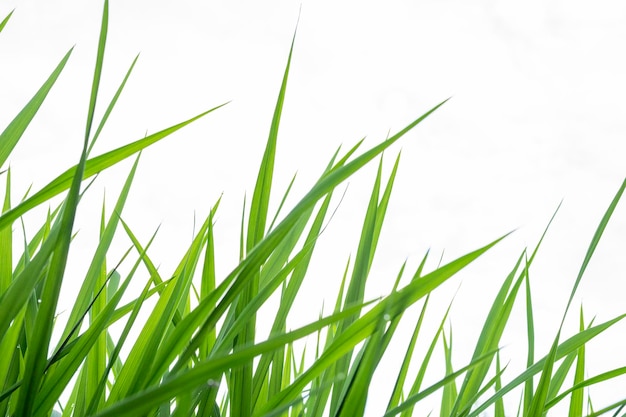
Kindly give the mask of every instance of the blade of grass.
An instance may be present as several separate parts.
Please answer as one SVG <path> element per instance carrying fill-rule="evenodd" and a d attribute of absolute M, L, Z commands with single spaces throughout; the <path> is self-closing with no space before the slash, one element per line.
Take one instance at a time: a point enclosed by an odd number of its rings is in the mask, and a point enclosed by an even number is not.
<path fill-rule="evenodd" d="M 584 392 L 582 388 L 572 391 L 569 410 L 569 417 L 582 417 L 584 409 Z M 578 385 L 584 381 L 585 367 L 585 344 L 578 349 L 576 369 L 573 384 L 574 386 Z M 585 329 L 583 308 L 581 304 L 580 313 L 580 319 L 579 328 L 581 332 Z"/>
<path fill-rule="evenodd" d="M 608 208 L 593 236 L 569 297 L 561 322 L 543 369 L 541 373 L 541 377 L 539 382 L 530 407 L 526 414 L 528 417 L 540 417 L 543 413 L 549 390 L 553 367 L 561 331 L 570 306 L 583 275 L 587 267 L 605 229 L 626 187 L 626 178 L 622 184 Z"/>
<path fill-rule="evenodd" d="M 26 353 L 25 368 L 17 402 L 16 415 L 30 416 L 38 397 L 40 384 L 43 380 L 56 309 L 68 256 L 73 226 L 80 194 L 80 188 L 86 164 L 90 130 L 102 66 L 102 57 L 106 40 L 106 32 L 108 24 L 108 0 L 105 0 L 101 29 L 101 35 L 98 47 L 98 55 L 95 68 L 85 136 L 81 156 L 66 199 L 60 224 L 61 230 L 55 244 L 54 252 L 51 257 L 50 268 L 43 284 L 42 300 L 37 313 L 33 334 Z M 39 100 L 44 101 L 47 90 Z M 0 139 L 0 148 L 5 145 Z M 31 118 L 39 107 L 35 107 Z M 0 165 L 4 162 L 0 155 Z M 18 139 L 23 131 L 18 132 Z"/>
<path fill-rule="evenodd" d="M 458 395 L 456 384 L 454 378 L 446 384 L 443 387 L 440 415 L 444 417 L 450 416 Z M 446 375 L 450 375 L 454 372 L 451 359 L 452 351 L 452 330 L 450 327 L 450 341 L 449 346 L 444 332 L 442 336 L 444 352 Z"/>
<path fill-rule="evenodd" d="M 430 297 L 430 294 L 427 294 L 415 327 L 410 340 L 394 386 L 394 389 L 390 397 L 386 412 L 395 407 L 400 403 L 403 392 L 403 388 L 408 374 L 409 368 L 416 344 L 419 333 L 423 322 Z M 417 272 L 419 276 L 428 256 L 428 252 L 422 260 Z"/>
<path fill-rule="evenodd" d="M 0 167 L 2 167 L 34 117 L 43 103 L 49 92 L 57 80 L 64 68 L 72 52 L 73 47 L 64 56 L 48 78 L 33 97 L 15 117 L 0 135 Z M 9 16 L 3 21 L 2 26 L 7 23 Z M 3 224 L 0 229 L 4 228 Z"/>
<path fill-rule="evenodd" d="M 6 228 L 4 229 L 0 229 L 0 296 L 5 293 L 12 280 L 13 250 L 13 234 L 11 228 Z M 4 200 L 2 208 L 3 213 L 11 209 L 11 173 L 10 168 L 7 171 Z"/>
<path fill-rule="evenodd" d="M 78 322 L 91 299 L 94 288 L 98 288 L 103 284 L 97 280 L 101 275 L 103 265 L 104 265 L 107 253 L 112 243 L 118 224 L 129 194 L 139 161 L 141 152 L 137 157 L 129 173 L 115 206 L 114 211 L 111 215 L 90 263 L 89 268 L 82 283 L 68 318 L 66 326 L 62 334 L 61 339 L 62 340 L 69 335 L 70 331 Z"/>
<path fill-rule="evenodd" d="M 436 383 L 417 394 L 408 397 L 403 403 L 391 410 L 385 413 L 382 417 L 391 417 L 398 414 L 403 411 L 414 406 L 414 404 L 420 401 L 443 387 L 453 381 L 461 375 L 471 369 L 482 361 L 487 360 L 495 354 L 490 352 L 482 358 L 474 359 L 468 365 L 454 372 L 447 375 Z"/>
<path fill-rule="evenodd" d="M 13 9 L 3 20 L 4 21 L 0 22 L 0 32 L 2 32 L 2 31 L 8 22 L 12 15 L 14 11 Z"/>
<path fill-rule="evenodd" d="M 183 122 L 160 131 L 156 133 L 93 158 L 87 160 L 84 170 L 84 179 L 89 178 L 153 144 L 195 121 L 225 105 L 224 103 Z M 0 230 L 6 227 L 15 220 L 33 208 L 68 189 L 76 172 L 78 167 L 74 166 L 63 173 L 49 183 L 36 193 L 0 217 Z"/>

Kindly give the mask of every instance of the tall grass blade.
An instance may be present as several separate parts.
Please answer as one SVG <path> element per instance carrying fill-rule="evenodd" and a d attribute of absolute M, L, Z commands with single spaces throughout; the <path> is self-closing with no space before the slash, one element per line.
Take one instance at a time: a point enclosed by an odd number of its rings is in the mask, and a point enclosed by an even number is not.
<path fill-rule="evenodd" d="M 12 280 L 13 250 L 13 233 L 11 228 L 7 228 L 3 229 L 0 229 L 0 296 L 5 293 Z M 3 213 L 11 209 L 11 172 L 8 168 L 6 178 L 5 193 L 2 208 Z"/>
<path fill-rule="evenodd" d="M 133 165 L 121 192 L 112 214 L 103 232 L 97 248 L 81 286 L 75 303 L 74 303 L 61 339 L 68 337 L 72 329 L 80 320 L 87 308 L 87 305 L 92 298 L 92 294 L 95 288 L 98 288 L 105 283 L 99 280 L 101 277 L 102 269 L 105 264 L 105 258 L 111 244 L 132 184 L 139 160 L 139 155 Z"/>
<path fill-rule="evenodd" d="M 450 416 L 458 395 L 456 384 L 454 379 L 453 379 L 444 385 L 443 389 L 440 413 L 440 416 L 444 417 Z M 450 329 L 450 343 L 448 344 L 444 331 L 442 338 L 443 342 L 445 365 L 445 371 L 447 376 L 453 373 L 452 358 L 452 329 Z"/>
<path fill-rule="evenodd" d="M 582 388 L 572 391 L 569 410 L 569 417 L 582 417 L 584 410 L 584 392 Z M 584 381 L 585 373 L 585 344 L 578 349 L 576 369 L 573 384 L 575 386 L 580 384 Z M 581 305 L 580 312 L 580 321 L 579 326 L 581 332 L 585 329 L 583 309 Z"/>
<path fill-rule="evenodd" d="M 387 411 L 395 407 L 400 403 L 403 392 L 403 388 L 406 380 L 418 337 L 425 315 L 430 295 L 428 294 L 425 299 L 417 322 L 413 332 L 395 383 L 394 388 L 389 400 L 387 407 Z M 417 272 L 419 276 L 427 258 L 427 254 L 423 259 Z"/>
<path fill-rule="evenodd" d="M 294 34 L 281 86 L 276 105 L 264 154 L 259 171 L 251 203 L 246 240 L 246 252 L 249 251 L 263 239 L 268 216 L 268 209 L 272 185 L 277 138 L 287 85 L 295 38 Z M 230 392 L 231 414 L 243 417 L 248 417 L 252 410 L 251 398 L 253 385 L 252 363 L 251 361 L 231 371 L 231 387 Z M 245 307 L 257 294 L 259 287 L 259 277 L 256 273 L 246 285 L 236 305 L 236 314 L 240 314 Z M 256 314 L 251 314 L 245 327 L 236 339 L 234 346 L 235 351 L 241 347 L 253 343 L 255 338 Z"/>

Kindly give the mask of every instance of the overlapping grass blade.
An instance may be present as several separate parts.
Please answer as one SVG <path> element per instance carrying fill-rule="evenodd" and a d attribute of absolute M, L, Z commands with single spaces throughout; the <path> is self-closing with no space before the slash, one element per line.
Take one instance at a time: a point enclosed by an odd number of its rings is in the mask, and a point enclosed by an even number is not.
<path fill-rule="evenodd" d="M 43 416 L 52 406 L 59 397 L 79 367 L 92 351 L 110 323 L 111 317 L 123 295 L 130 284 L 141 261 L 141 255 L 116 293 L 112 295 L 111 299 L 94 319 L 86 331 L 78 337 L 55 367 L 48 373 L 45 381 L 41 388 L 41 396 L 34 410 L 36 416 Z M 94 401 L 98 404 L 102 402 L 98 387 L 101 377 L 106 374 L 107 366 L 105 362 L 105 366 L 98 374 L 94 375 L 96 386 L 86 392 L 81 392 L 78 397 L 85 407 L 75 407 L 75 412 L 82 416 L 90 401 Z M 81 371 L 85 378 L 89 369 L 90 364 L 87 360 Z M 145 288 L 136 305 L 140 306 L 147 292 Z M 100 292 L 99 297 L 105 297 Z M 81 391 L 87 387 L 83 386 Z"/>
<path fill-rule="evenodd" d="M 385 312 L 378 323 L 376 329 L 370 337 L 366 339 L 354 362 L 351 366 L 350 371 L 346 378 L 340 381 L 344 387 L 340 397 L 340 403 L 337 412 L 337 416 L 346 416 L 364 414 L 367 396 L 363 394 L 369 391 L 373 376 L 384 353 L 389 345 L 402 316 L 402 312 L 392 319 L 390 315 Z M 398 274 L 392 291 L 389 297 L 394 297 L 407 264 L 404 262 Z"/>
<path fill-rule="evenodd" d="M 307 371 L 297 378 L 291 386 L 284 390 L 269 402 L 267 407 L 255 415 L 262 415 L 266 411 L 283 403 L 292 401 L 307 384 L 329 366 L 340 358 L 373 333 L 379 321 L 386 314 L 392 319 L 427 294 L 458 272 L 503 239 L 506 235 L 483 247 L 459 258 L 414 281 L 394 294 L 392 298 L 386 297 L 377 304 L 372 309 L 352 323 L 343 333 L 337 335 L 330 346 Z"/>
<path fill-rule="evenodd" d="M 172 320 L 177 312 L 178 307 L 188 292 L 191 284 L 191 278 L 203 246 L 205 234 L 208 227 L 208 219 L 195 237 L 191 246 L 179 265 L 172 280 L 166 285 L 150 315 L 139 335 L 116 381 L 111 390 L 107 403 L 109 405 L 135 392 L 139 391 L 161 375 L 160 366 L 154 367 L 163 362 L 160 358 L 169 354 L 161 349 L 161 344 L 165 342 L 171 335 Z"/>
<path fill-rule="evenodd" d="M 618 322 L 626 318 L 626 314 L 623 314 L 605 322 L 589 328 L 582 332 L 580 332 L 559 344 L 556 350 L 556 354 L 553 356 L 552 361 L 558 360 L 576 351 L 579 347 L 583 345 Z M 471 411 L 467 417 L 475 417 L 495 402 L 496 399 L 501 398 L 513 389 L 526 381 L 526 380 L 543 371 L 548 356 L 545 356 L 530 367 L 529 367 L 487 400 Z"/>
<path fill-rule="evenodd" d="M 259 171 L 251 203 L 246 240 L 246 254 L 264 238 L 268 215 L 268 210 L 273 178 L 277 138 L 287 85 L 295 38 L 294 34 L 282 82 L 277 101 L 264 154 Z M 231 414 L 243 417 L 248 417 L 252 410 L 253 369 L 251 361 L 231 371 L 230 394 Z M 256 295 L 259 289 L 259 277 L 257 272 L 249 279 L 237 301 L 235 314 L 239 314 Z M 256 314 L 251 314 L 245 326 L 237 337 L 233 347 L 235 351 L 241 347 L 255 342 Z"/>
<path fill-rule="evenodd" d="M 403 388 L 407 377 L 412 357 L 425 315 L 430 295 L 428 294 L 425 299 L 417 322 L 408 345 L 407 349 L 394 386 L 394 389 L 390 397 L 387 407 L 387 411 L 395 407 L 400 403 L 403 392 Z M 428 256 L 428 252 L 424 257 L 417 271 L 418 277 L 420 276 Z"/>
<path fill-rule="evenodd" d="M 102 57 L 106 40 L 106 33 L 108 22 L 108 1 L 105 0 L 100 39 L 88 114 L 83 148 L 78 166 L 72 180 L 69 192 L 64 204 L 62 216 L 58 224 L 60 228 L 58 236 L 54 242 L 54 251 L 51 256 L 50 265 L 44 281 L 41 301 L 35 320 L 34 329 L 26 352 L 24 372 L 17 402 L 16 415 L 30 416 L 38 399 L 40 385 L 43 380 L 56 309 L 68 256 L 73 226 L 80 194 L 80 188 L 86 163 L 90 129 L 92 122 L 102 66 Z M 11 140 L 17 141 L 23 132 L 54 82 L 64 64 L 63 60 L 57 74 L 53 74 L 44 87 L 27 106 L 29 110 L 26 116 L 18 115 L 20 127 L 14 128 L 12 137 L 8 135 L 6 140 L 11 147 Z M 0 147 L 4 148 L 6 143 L 0 140 Z M 4 162 L 4 158 L 0 156 L 0 165 Z M 70 55 L 66 55 L 65 61 Z"/>
<path fill-rule="evenodd" d="M 125 416 L 135 416 L 147 411 L 182 392 L 198 387 L 210 380 L 214 375 L 218 375 L 244 363 L 250 359 L 263 353 L 274 351 L 278 348 L 315 332 L 351 314 L 363 306 L 356 306 L 338 314 L 334 314 L 293 331 L 272 337 L 265 341 L 233 353 L 213 358 L 198 364 L 194 367 L 176 375 L 156 386 L 149 387 L 137 393 L 121 399 L 105 409 L 97 413 L 92 417 Z"/>
<path fill-rule="evenodd" d="M 105 283 L 101 280 L 102 269 L 105 264 L 105 258 L 111 244 L 118 225 L 120 216 L 126 203 L 139 161 L 139 154 L 133 165 L 121 192 L 112 214 L 102 234 L 97 248 L 81 286 L 75 303 L 74 303 L 64 330 L 61 339 L 63 339 L 69 335 L 71 330 L 79 321 L 88 304 L 91 299 L 95 288 L 98 288 Z M 106 297 L 102 300 L 106 303 Z"/>
<path fill-rule="evenodd" d="M 366 283 L 374 256 L 382 225 L 399 162 L 399 154 L 382 198 L 379 202 L 379 197 L 382 175 L 382 157 L 380 161 L 374 185 L 363 224 L 352 275 L 349 281 L 344 306 L 362 302 Z M 342 401 L 343 384 L 349 381 L 340 379 L 335 385 L 331 401 L 331 414 L 335 414 Z M 348 351 L 346 355 L 337 361 L 335 372 L 347 375 L 350 364 L 352 351 Z M 337 333 L 341 334 L 358 316 L 348 318 L 339 324 Z"/>
<path fill-rule="evenodd" d="M 495 354 L 494 352 L 489 352 L 488 354 L 477 359 L 473 359 L 471 363 L 458 370 L 447 375 L 436 383 L 416 394 L 408 397 L 403 403 L 384 414 L 383 417 L 392 417 L 414 406 L 418 402 L 432 394 L 451 382 L 481 362 L 487 360 Z"/>
<path fill-rule="evenodd" d="M 543 413 L 544 406 L 548 396 L 553 366 L 556 359 L 556 352 L 562 328 L 570 306 L 583 275 L 587 267 L 605 229 L 626 187 L 626 179 L 625 179 L 608 208 L 593 236 L 578 274 L 573 287 L 558 330 L 551 348 L 544 365 L 538 385 L 533 397 L 530 408 L 525 414 L 530 417 L 540 417 Z"/>

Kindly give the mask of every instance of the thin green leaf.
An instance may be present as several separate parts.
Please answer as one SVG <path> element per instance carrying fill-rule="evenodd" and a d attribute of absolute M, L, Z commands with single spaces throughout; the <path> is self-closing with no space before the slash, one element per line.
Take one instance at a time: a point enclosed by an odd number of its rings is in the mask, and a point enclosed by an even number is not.
<path fill-rule="evenodd" d="M 2 31 L 8 22 L 12 15 L 14 11 L 13 9 L 3 20 L 4 21 L 0 22 L 0 32 L 2 32 Z"/>
<path fill-rule="evenodd" d="M 73 48 L 68 51 L 54 70 L 37 92 L 25 106 L 9 124 L 0 135 L 0 167 L 2 167 L 37 112 L 61 73 L 72 52 Z M 7 22 L 9 17 L 7 17 L 0 26 L 3 27 Z M 3 224 L 0 229 L 4 228 Z"/>

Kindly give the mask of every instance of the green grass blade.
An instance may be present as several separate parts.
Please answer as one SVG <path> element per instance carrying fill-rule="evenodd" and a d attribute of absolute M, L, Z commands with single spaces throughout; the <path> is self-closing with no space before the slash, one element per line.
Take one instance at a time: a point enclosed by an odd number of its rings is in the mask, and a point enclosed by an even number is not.
<path fill-rule="evenodd" d="M 413 332 L 408 346 L 394 386 L 394 389 L 390 398 L 386 412 L 399 405 L 403 392 L 403 388 L 408 374 L 409 368 L 416 344 L 417 340 L 426 311 L 430 295 L 427 295 L 425 299 L 416 325 Z"/>
<path fill-rule="evenodd" d="M 89 178 L 153 144 L 226 104 L 222 104 L 183 122 L 131 143 L 88 160 L 84 170 L 84 178 Z M 49 183 L 36 193 L 0 217 L 0 230 L 6 227 L 29 210 L 65 191 L 70 187 L 73 178 L 78 167 L 74 166 L 63 173 Z"/>
<path fill-rule="evenodd" d="M 495 390 L 497 393 L 502 387 L 502 383 L 501 376 L 502 372 L 500 360 L 500 353 L 498 352 L 496 356 L 496 369 Z M 494 417 L 505 417 L 505 412 L 503 399 L 500 398 L 495 401 Z"/>
<path fill-rule="evenodd" d="M 189 290 L 194 270 L 204 243 L 204 239 L 208 225 L 208 217 L 178 267 L 173 278 L 165 288 L 140 333 L 122 369 L 120 376 L 111 390 L 107 403 L 109 405 L 131 394 L 140 390 L 162 375 L 167 366 L 166 360 L 172 353 L 168 347 L 168 343 L 176 343 L 181 341 L 172 341 L 171 326 L 178 307 Z"/>
<path fill-rule="evenodd" d="M 116 417 L 137 416 L 170 399 L 180 393 L 197 388 L 215 376 L 244 363 L 251 358 L 266 352 L 274 351 L 278 348 L 315 332 L 351 314 L 362 306 L 356 306 L 353 308 L 327 317 L 290 332 L 272 337 L 265 341 L 230 354 L 212 358 L 205 362 L 199 363 L 193 368 L 174 376 L 160 384 L 145 389 L 137 393 L 124 398 L 92 417 Z"/>
<path fill-rule="evenodd" d="M 49 77 L 31 99 L 10 123 L 0 135 L 0 167 L 2 167 L 34 117 L 51 89 L 60 75 L 72 52 L 71 48 L 61 60 Z M 6 24 L 8 17 L 2 23 Z M 0 225 L 0 230 L 4 227 Z"/>
<path fill-rule="evenodd" d="M 556 355 L 550 360 L 558 360 L 568 355 L 612 326 L 626 317 L 626 313 L 613 319 L 587 329 L 571 337 L 560 344 L 556 350 Z M 491 405 L 498 398 L 502 397 L 515 388 L 543 370 L 545 363 L 548 358 L 547 355 L 528 368 L 506 385 L 499 391 L 473 410 L 467 417 L 475 417 Z"/>
<path fill-rule="evenodd" d="M 450 416 L 458 395 L 456 384 L 454 378 L 444 385 L 443 389 L 440 413 L 441 417 L 446 417 Z M 445 364 L 446 376 L 454 373 L 452 362 L 452 329 L 450 329 L 450 341 L 449 346 L 444 331 L 442 339 L 443 343 Z"/>
<path fill-rule="evenodd" d="M 112 111 L 123 90 L 138 59 L 139 55 L 137 55 L 131 64 L 124 78 L 106 109 L 104 114 L 99 125 L 94 134 L 88 149 L 88 154 L 90 154 L 92 150 Z"/>
<path fill-rule="evenodd" d="M 101 276 L 102 269 L 105 264 L 106 255 L 112 243 L 119 221 L 121 215 L 129 194 L 139 161 L 139 155 L 138 155 L 127 178 L 108 222 L 99 242 L 79 291 L 68 318 L 67 324 L 60 339 L 62 340 L 68 336 L 71 330 L 79 321 L 86 309 L 88 304 L 92 298 L 93 291 L 104 283 L 98 281 Z"/>
<path fill-rule="evenodd" d="M 277 137 L 284 101 L 295 39 L 294 34 L 281 86 L 276 105 L 264 154 L 259 171 L 251 203 L 246 240 L 246 252 L 249 251 L 263 239 L 268 216 L 268 209 L 273 179 Z M 230 400 L 232 414 L 243 417 L 248 417 L 252 410 L 252 396 L 253 378 L 252 361 L 231 371 Z M 256 295 L 259 289 L 259 277 L 256 273 L 249 281 L 242 293 L 236 306 L 236 314 L 240 314 L 245 307 Z M 256 314 L 251 314 L 246 325 L 237 338 L 234 346 L 235 350 L 254 342 L 256 325 Z"/>
<path fill-rule="evenodd" d="M 561 331 L 570 306 L 583 275 L 599 242 L 604 231 L 626 187 L 626 179 L 625 179 L 605 213 L 595 233 L 589 246 L 573 287 L 557 333 L 541 374 L 541 377 L 532 401 L 531 406 L 526 415 L 530 417 L 539 417 L 542 415 L 546 400 L 548 396 L 553 366 L 556 355 L 556 351 Z"/>
<path fill-rule="evenodd" d="M 255 415 L 261 415 L 272 408 L 294 400 L 305 386 L 314 378 L 319 375 L 330 365 L 334 363 L 340 358 L 373 333 L 380 320 L 386 315 L 392 319 L 451 277 L 500 241 L 503 237 L 483 247 L 459 258 L 416 280 L 400 290 L 391 297 L 386 297 L 369 311 L 357 320 L 342 333 L 335 337 L 331 345 L 322 355 L 315 364 L 295 380 L 293 384 L 270 401 L 267 406 Z"/>
<path fill-rule="evenodd" d="M 518 258 L 514 266 L 507 276 L 493 302 L 490 310 L 484 324 L 473 354 L 474 358 L 481 357 L 489 351 L 493 351 L 497 348 L 509 318 L 520 286 L 525 275 L 523 271 L 518 279 L 514 278 L 524 257 L 525 253 L 522 253 Z M 455 414 L 458 410 L 463 410 L 472 404 L 469 398 L 473 398 L 480 389 L 491 365 L 491 361 L 485 361 L 467 373 L 461 388 L 461 394 L 453 409 Z"/>
<path fill-rule="evenodd" d="M 285 328 L 287 318 L 288 314 L 292 307 L 306 274 L 313 252 L 316 241 L 321 232 L 324 220 L 326 216 L 330 203 L 332 191 L 325 198 L 315 218 L 304 243 L 304 247 L 310 248 L 304 255 L 302 259 L 295 267 L 288 284 L 282 293 L 279 307 L 271 329 L 270 334 L 278 332 Z M 273 269 L 269 265 L 284 263 L 299 239 L 307 223 L 310 216 L 310 212 L 306 212 L 302 217 L 300 222 L 293 228 L 293 232 L 285 240 L 280 249 L 276 250 L 263 269 L 263 272 Z M 254 376 L 252 393 L 253 409 L 257 409 L 255 403 L 260 391 L 261 381 L 268 372 L 272 359 L 271 355 L 263 355 L 258 364 Z M 277 258 L 273 263 L 272 258 Z M 267 272 L 271 275 L 276 273 Z M 282 256 L 273 256 L 277 254 Z"/>
<path fill-rule="evenodd" d="M 211 293 L 216 289 L 216 278 L 215 245 L 213 229 L 214 216 L 220 201 L 218 200 L 209 214 L 209 218 L 207 234 L 207 239 L 204 262 L 202 273 L 200 292 L 200 301 L 208 298 Z M 208 357 L 215 343 L 216 337 L 216 333 L 214 329 L 207 334 L 207 338 L 200 347 L 199 352 L 199 358 L 202 360 Z M 207 307 L 210 309 L 215 309 L 214 304 Z"/>
<path fill-rule="evenodd" d="M 408 397 L 403 403 L 391 410 L 385 413 L 382 417 L 391 417 L 400 413 L 412 407 L 416 403 L 437 391 L 451 382 L 484 360 L 488 360 L 496 354 L 494 352 L 490 352 L 482 358 L 474 359 L 468 365 L 450 374 L 424 390 L 414 395 Z"/>
<path fill-rule="evenodd" d="M 379 201 L 382 173 L 382 166 L 383 162 L 381 158 L 362 228 L 353 271 L 349 284 L 344 305 L 350 305 L 363 302 L 366 283 L 373 259 L 390 195 L 391 190 L 399 162 L 399 155 L 382 199 Z M 336 387 L 333 391 L 331 403 L 331 414 L 335 414 L 335 410 L 339 407 L 344 383 L 350 382 L 346 380 L 336 382 Z M 346 356 L 337 361 L 335 373 L 347 374 L 351 359 L 352 352 L 348 351 Z M 342 333 L 358 316 L 348 318 L 339 324 L 338 333 Z"/>
<path fill-rule="evenodd" d="M 338 415 L 347 417 L 353 415 L 359 415 L 365 413 L 366 401 L 366 396 L 363 394 L 368 392 L 375 372 L 385 351 L 389 345 L 401 318 L 403 314 L 399 314 L 392 319 L 388 314 L 383 314 L 372 336 L 365 340 L 364 345 L 350 369 L 348 376 L 342 383 L 344 392 L 340 395 L 341 400 L 338 410 Z M 390 297 L 394 297 L 405 268 L 407 263 L 404 263 L 401 268 L 398 274 Z"/>
<path fill-rule="evenodd" d="M 51 259 L 50 267 L 43 286 L 42 300 L 37 314 L 34 331 L 27 351 L 24 375 L 18 399 L 16 415 L 30 415 L 38 393 L 39 387 L 43 378 L 54 320 L 55 313 L 68 256 L 73 227 L 86 160 L 87 143 L 85 142 L 76 174 L 73 179 L 63 210 L 63 216 L 60 223 L 60 232 L 55 242 L 55 247 Z"/>
<path fill-rule="evenodd" d="M 2 296 L 10 285 L 12 278 L 13 252 L 13 233 L 11 228 L 6 228 L 4 229 L 0 229 L 0 296 Z M 11 172 L 8 168 L 5 189 L 5 194 L 2 209 L 3 213 L 11 209 Z"/>
<path fill-rule="evenodd" d="M 624 399 L 616 402 L 608 406 L 596 411 L 592 411 L 585 417 L 596 417 L 605 416 L 608 412 L 618 409 L 614 415 L 613 413 L 613 417 L 617 417 L 619 412 L 623 410 L 623 409 L 626 404 L 626 397 Z M 623 413 L 622 415 L 619 417 L 623 417 Z"/>
<path fill-rule="evenodd" d="M 584 392 L 582 388 L 572 391 L 569 410 L 569 417 L 582 417 L 584 409 Z M 578 349 L 576 368 L 573 385 L 575 386 L 580 384 L 584 381 L 585 367 L 585 344 Z M 585 329 L 583 309 L 581 305 L 580 312 L 580 320 L 579 327 L 581 332 Z"/>
<path fill-rule="evenodd" d="M 148 281 L 139 297 L 133 304 L 133 308 L 129 318 L 114 348 L 110 349 L 109 360 L 106 368 L 101 375 L 96 389 L 91 399 L 85 415 L 90 415 L 103 406 L 99 399 L 104 394 L 109 373 L 113 371 L 116 380 L 122 368 L 122 364 L 119 358 L 121 350 L 126 340 L 144 302 L 149 295 L 151 282 Z M 140 255 L 139 263 L 145 255 L 145 252 L 152 242 L 156 235 L 156 231 L 146 246 L 146 248 Z M 112 301 L 115 301 L 115 295 L 112 295 Z M 115 293 L 119 293 L 119 288 Z"/>
<path fill-rule="evenodd" d="M 603 373 L 587 379 L 586 380 L 582 380 L 576 383 L 571 387 L 564 391 L 546 404 L 546 409 L 551 408 L 567 397 L 575 393 L 583 390 L 583 388 L 604 382 L 614 378 L 622 376 L 626 374 L 626 367 L 621 367 Z"/>
<path fill-rule="evenodd" d="M 128 287 L 141 261 L 138 260 L 118 291 L 114 294 L 109 302 L 87 329 L 71 346 L 55 368 L 50 372 L 41 388 L 39 400 L 35 407 L 35 416 L 42 416 L 54 403 L 63 391 L 80 365 L 85 359 L 103 334 L 117 305 Z M 87 401 L 93 400 L 99 403 L 100 399 L 96 389 L 91 389 Z M 83 367 L 83 373 L 84 381 L 87 382 L 87 376 L 84 372 L 89 372 L 89 367 Z M 85 395 L 79 395 L 78 398 L 84 399 Z M 102 375 L 106 368 L 104 368 L 98 376 Z M 82 407 L 78 412 L 82 415 Z"/>
<path fill-rule="evenodd" d="M 12 15 L 14 11 L 13 9 L 0 23 L 0 32 L 2 32 L 2 31 L 8 22 Z"/>
<path fill-rule="evenodd" d="M 626 188 L 626 178 L 625 178 L 604 215 L 593 236 L 581 266 L 569 299 L 562 321 L 564 321 L 570 306 L 583 275 L 593 255 L 610 219 Z"/>
<path fill-rule="evenodd" d="M 89 106 L 88 110 L 85 134 L 85 141 L 88 142 L 91 131 L 99 89 L 103 63 L 108 27 L 108 0 L 105 0 L 104 3 L 100 33 L 97 52 L 96 62 L 92 84 Z"/>
<path fill-rule="evenodd" d="M 526 277 L 525 281 L 526 311 L 527 337 L 527 355 L 526 368 L 530 367 L 534 362 L 534 353 L 535 349 L 534 334 L 535 334 L 534 327 L 534 322 L 532 300 L 529 274 L 528 273 L 528 259 L 526 259 Z M 523 401 L 523 409 L 526 410 L 530 407 L 534 391 L 533 379 L 529 378 L 524 384 Z"/>

